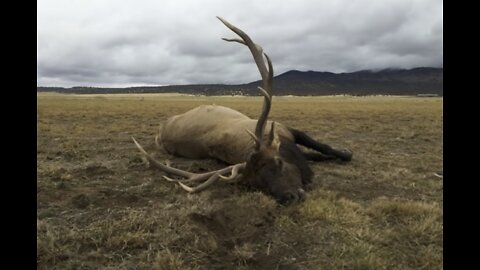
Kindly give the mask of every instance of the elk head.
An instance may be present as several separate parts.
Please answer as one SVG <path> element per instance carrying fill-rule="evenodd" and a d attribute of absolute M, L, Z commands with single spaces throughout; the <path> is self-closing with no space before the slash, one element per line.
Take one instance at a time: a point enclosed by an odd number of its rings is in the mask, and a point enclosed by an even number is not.
<path fill-rule="evenodd" d="M 281 204 L 285 204 L 304 199 L 304 193 L 302 179 L 302 175 L 297 165 L 286 159 L 281 154 L 281 141 L 275 132 L 275 122 L 272 122 L 270 132 L 267 140 L 256 140 L 256 146 L 257 145 L 246 161 L 246 165 L 242 172 L 245 181 L 251 186 L 261 190 L 271 195 Z M 259 145 L 257 142 L 263 143 Z"/>
<path fill-rule="evenodd" d="M 272 100 L 272 91 L 273 69 L 271 61 L 268 56 L 259 45 L 254 43 L 248 35 L 222 18 L 217 17 L 223 24 L 239 36 L 241 38 L 226 39 L 222 39 L 229 42 L 237 42 L 248 47 L 253 57 L 262 78 L 262 86 L 258 87 L 264 98 L 262 111 L 258 119 L 254 132 L 247 130 L 246 131 L 252 138 L 255 143 L 253 150 L 250 154 L 245 162 L 229 166 L 220 170 L 199 174 L 183 171 L 163 164 L 155 160 L 132 138 L 139 149 L 147 158 L 151 164 L 170 174 L 185 178 L 183 179 L 174 179 L 164 176 L 168 181 L 178 182 L 182 188 L 189 192 L 198 192 L 210 186 L 219 179 L 230 181 L 242 179 L 251 186 L 271 195 L 280 203 L 285 204 L 303 199 L 304 193 L 302 181 L 302 175 L 299 169 L 292 160 L 288 160 L 281 155 L 282 143 L 281 138 L 275 133 L 275 122 L 271 122 L 270 132 L 265 135 L 265 130 Z M 195 187 L 190 187 L 184 183 L 197 182 L 199 181 L 205 181 Z M 229 177 L 224 175 L 230 173 Z"/>
<path fill-rule="evenodd" d="M 297 166 L 284 159 L 280 154 L 281 140 L 275 133 L 275 122 L 272 122 L 268 138 L 264 138 L 264 132 L 271 106 L 272 96 L 273 68 L 271 61 L 267 54 L 263 52 L 262 47 L 254 43 L 248 35 L 222 18 L 217 17 L 223 24 L 239 36 L 241 39 L 229 39 L 223 38 L 223 40 L 231 42 L 237 42 L 247 46 L 252 54 L 262 79 L 262 87 L 258 87 L 261 92 L 264 96 L 263 108 L 255 129 L 255 133 L 246 130 L 252 137 L 255 142 L 255 146 L 254 150 L 249 156 L 243 169 L 243 174 L 246 180 L 252 186 L 260 189 L 270 194 L 280 202 L 285 203 L 298 200 L 303 198 L 304 194 L 300 171 Z M 268 67 L 265 65 L 264 56 L 267 61 Z"/>

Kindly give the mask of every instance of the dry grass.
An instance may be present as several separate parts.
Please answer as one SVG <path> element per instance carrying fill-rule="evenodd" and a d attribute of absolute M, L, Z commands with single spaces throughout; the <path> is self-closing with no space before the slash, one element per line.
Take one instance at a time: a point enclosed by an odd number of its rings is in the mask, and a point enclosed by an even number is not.
<path fill-rule="evenodd" d="M 339 147 L 348 147 L 354 151 L 354 160 L 348 164 L 328 163 L 311 163 L 315 173 L 314 185 L 305 202 L 288 207 L 280 207 L 269 197 L 241 186 L 222 183 L 200 194 L 188 195 L 178 187 L 162 180 L 159 172 L 146 167 L 130 138 L 134 136 L 150 151 L 154 151 L 154 137 L 160 123 L 169 116 L 183 112 L 201 104 L 215 104 L 229 106 L 255 118 L 261 109 L 261 99 L 242 97 L 199 97 L 164 95 L 93 95 L 87 96 L 39 94 L 37 112 L 37 263 L 39 269 L 443 269 L 443 231 L 443 181 L 432 174 L 442 169 L 443 155 L 442 132 L 442 98 L 386 97 L 274 97 L 271 118 L 305 131 L 320 141 Z M 155 152 L 158 159 L 170 159 L 178 168 L 211 169 L 223 166 L 214 161 L 180 159 L 161 152 Z"/>

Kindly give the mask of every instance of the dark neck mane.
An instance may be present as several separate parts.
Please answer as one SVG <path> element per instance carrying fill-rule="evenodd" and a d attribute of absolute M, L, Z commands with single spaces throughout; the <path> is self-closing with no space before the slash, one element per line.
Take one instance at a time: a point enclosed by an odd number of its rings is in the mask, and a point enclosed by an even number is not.
<path fill-rule="evenodd" d="M 305 185 L 311 183 L 313 175 L 313 172 L 309 166 L 307 161 L 299 147 L 292 141 L 280 138 L 281 142 L 280 147 L 280 156 L 288 162 L 296 165 L 300 171 L 302 179 L 302 183 Z"/>

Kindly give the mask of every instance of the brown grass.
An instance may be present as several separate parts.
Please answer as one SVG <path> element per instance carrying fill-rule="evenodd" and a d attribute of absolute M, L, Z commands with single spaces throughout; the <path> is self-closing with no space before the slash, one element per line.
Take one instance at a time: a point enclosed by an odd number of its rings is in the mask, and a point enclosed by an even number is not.
<path fill-rule="evenodd" d="M 327 163 L 311 163 L 315 173 L 314 184 L 305 202 L 288 207 L 279 206 L 269 197 L 241 186 L 221 183 L 202 193 L 190 195 L 171 183 L 162 180 L 158 171 L 147 168 L 129 137 L 133 136 L 160 160 L 169 159 L 179 168 L 210 169 L 223 166 L 214 161 L 181 159 L 155 150 L 153 139 L 161 122 L 172 115 L 184 112 L 200 104 L 215 104 L 229 106 L 255 118 L 261 109 L 261 99 L 242 97 L 198 97 L 167 95 L 93 95 L 87 96 L 39 94 L 37 98 L 37 263 L 39 269 L 443 269 L 443 231 L 443 181 L 432 174 L 442 169 L 443 155 L 442 132 L 442 98 L 384 97 L 274 97 L 271 118 L 305 131 L 317 139 L 336 147 L 347 147 L 354 151 L 354 159 L 349 164 Z"/>

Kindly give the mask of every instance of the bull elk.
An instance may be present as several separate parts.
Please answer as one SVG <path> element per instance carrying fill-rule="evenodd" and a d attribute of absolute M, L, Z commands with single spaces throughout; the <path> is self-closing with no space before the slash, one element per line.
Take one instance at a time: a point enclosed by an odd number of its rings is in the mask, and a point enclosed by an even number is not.
<path fill-rule="evenodd" d="M 309 166 L 308 161 L 319 161 L 335 159 L 350 161 L 352 157 L 352 152 L 348 150 L 337 150 L 325 144 L 316 141 L 302 131 L 295 129 L 273 121 L 267 121 L 272 102 L 272 91 L 273 69 L 271 60 L 259 45 L 253 42 L 251 38 L 243 31 L 221 18 L 217 17 L 225 26 L 237 34 L 240 38 L 222 39 L 229 42 L 237 42 L 248 47 L 252 54 L 262 79 L 262 86 L 257 88 L 264 97 L 263 108 L 258 120 L 254 120 L 239 112 L 227 107 L 212 105 L 202 105 L 182 114 L 170 117 L 163 125 L 155 140 L 158 145 L 162 144 L 164 149 L 171 154 L 194 159 L 211 158 L 221 161 L 229 165 L 225 168 L 204 173 L 194 173 L 178 169 L 171 166 L 157 161 L 132 137 L 134 143 L 151 164 L 171 176 L 177 176 L 176 180 L 167 176 L 163 176 L 166 180 L 177 183 L 186 191 L 192 193 L 202 191 L 220 179 L 233 182 L 241 181 L 272 196 L 281 204 L 286 204 L 304 199 L 305 189 L 312 182 L 313 172 Z M 307 152 L 302 151 L 296 144 L 315 150 Z"/>

